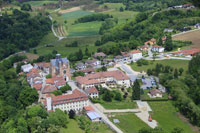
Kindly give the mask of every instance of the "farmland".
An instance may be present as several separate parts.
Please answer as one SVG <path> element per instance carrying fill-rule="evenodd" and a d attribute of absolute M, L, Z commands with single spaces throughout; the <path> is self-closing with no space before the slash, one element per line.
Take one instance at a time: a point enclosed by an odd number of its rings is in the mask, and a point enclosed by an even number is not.
<path fill-rule="evenodd" d="M 174 35 L 173 40 L 189 41 L 192 41 L 193 45 L 185 47 L 186 48 L 200 48 L 200 37 L 199 39 L 200 34 L 200 30 L 194 30 L 196 31 L 189 32 L 175 36 Z"/>
<path fill-rule="evenodd" d="M 45 4 L 54 3 L 58 3 L 58 1 L 51 1 L 53 0 L 49 1 L 48 0 L 46 1 L 29 1 L 24 3 L 29 4 L 32 6 L 43 6 Z"/>

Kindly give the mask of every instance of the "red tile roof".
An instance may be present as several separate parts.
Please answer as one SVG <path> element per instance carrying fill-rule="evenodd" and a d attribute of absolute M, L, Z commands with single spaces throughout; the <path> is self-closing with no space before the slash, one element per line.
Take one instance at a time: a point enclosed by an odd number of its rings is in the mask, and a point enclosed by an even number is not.
<path fill-rule="evenodd" d="M 98 91 L 94 86 L 93 88 L 89 88 L 85 90 L 87 93 L 98 93 Z"/>
<path fill-rule="evenodd" d="M 93 72 L 96 70 L 93 68 L 85 68 L 87 69 L 79 70 L 80 71 L 86 73 Z"/>
<path fill-rule="evenodd" d="M 122 55 L 126 57 L 127 57 L 131 56 L 129 54 L 125 52 L 121 52 Z"/>
<path fill-rule="evenodd" d="M 162 46 L 154 45 L 153 48 L 164 48 Z"/>
<path fill-rule="evenodd" d="M 150 91 L 150 93 L 151 95 L 162 94 L 160 90 L 156 89 L 154 89 Z"/>
<path fill-rule="evenodd" d="M 141 51 L 137 50 L 134 50 L 130 51 L 131 54 L 142 53 Z"/>
<path fill-rule="evenodd" d="M 172 54 L 179 54 L 190 55 L 194 55 L 200 52 L 200 49 L 191 49 L 189 50 L 185 50 L 173 52 Z"/>
<path fill-rule="evenodd" d="M 46 85 L 44 88 L 42 93 L 46 94 L 47 93 L 53 92 L 54 90 L 58 90 L 57 89 L 55 86 L 51 85 Z"/>
<path fill-rule="evenodd" d="M 46 80 L 46 84 L 52 84 L 52 85 L 56 83 L 56 81 L 63 81 L 63 77 L 58 77 L 57 76 L 47 79 Z"/>
<path fill-rule="evenodd" d="M 34 88 L 38 91 L 41 90 L 42 86 L 42 84 L 34 84 L 33 87 Z"/>
<path fill-rule="evenodd" d="M 85 106 L 84 109 L 86 111 L 93 111 L 94 109 L 90 106 Z"/>
<path fill-rule="evenodd" d="M 59 80 L 59 81 L 55 83 L 55 84 L 59 86 L 66 85 L 66 81 L 64 80 Z"/>
<path fill-rule="evenodd" d="M 51 97 L 52 99 L 52 104 L 55 105 L 63 104 L 68 103 L 83 101 L 88 100 L 88 97 L 86 96 L 87 95 L 77 89 L 76 89 L 71 93 L 73 94 L 68 94 L 56 96 L 52 94 L 47 96 L 47 97 Z M 45 106 L 46 104 L 46 99 L 44 102 Z"/>
<path fill-rule="evenodd" d="M 50 67 L 50 63 L 48 62 L 41 62 L 39 63 L 35 63 L 40 67 Z"/>

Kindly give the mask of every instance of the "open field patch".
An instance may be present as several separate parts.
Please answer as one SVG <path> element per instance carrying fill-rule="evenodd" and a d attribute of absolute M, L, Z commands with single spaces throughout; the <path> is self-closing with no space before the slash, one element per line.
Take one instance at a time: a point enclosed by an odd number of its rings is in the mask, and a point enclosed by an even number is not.
<path fill-rule="evenodd" d="M 75 11 L 66 13 L 63 13 L 62 16 L 64 19 L 69 19 L 82 17 L 88 15 L 92 14 L 92 12 L 80 10 Z"/>
<path fill-rule="evenodd" d="M 48 1 L 44 0 L 46 1 L 29 1 L 24 3 L 29 4 L 32 6 L 43 6 L 44 4 L 57 3 L 59 2 L 57 1 Z"/>
<path fill-rule="evenodd" d="M 133 113 L 124 113 L 126 114 L 122 113 L 124 114 L 117 114 L 115 115 L 114 113 L 114 117 L 110 117 L 109 120 L 113 122 L 113 119 L 117 119 L 121 122 L 119 123 L 117 123 L 116 126 L 120 128 L 124 133 L 138 133 L 139 130 L 143 128 L 149 128 L 149 126 L 141 120 Z"/>
<path fill-rule="evenodd" d="M 61 10 L 57 13 L 64 14 L 62 13 L 67 13 L 79 10 L 82 8 L 80 7 L 74 7 L 69 9 L 63 10 Z"/>
<path fill-rule="evenodd" d="M 148 102 L 151 107 L 153 111 L 151 114 L 152 118 L 156 120 L 158 122 L 158 126 L 162 128 L 165 132 L 169 133 L 170 132 L 175 128 L 180 128 L 184 130 L 184 133 L 193 133 L 192 128 L 185 122 L 184 122 L 180 119 L 179 119 L 176 108 L 173 106 L 171 101 L 163 101 L 161 102 L 158 101 L 154 102 Z"/>
<path fill-rule="evenodd" d="M 184 48 L 200 48 L 200 30 L 195 30 L 197 31 L 194 31 L 178 35 L 174 37 L 173 36 L 173 40 L 190 41 L 192 41 L 193 45 L 187 46 Z"/>
<path fill-rule="evenodd" d="M 135 102 L 130 102 L 124 101 L 120 102 L 118 101 L 114 101 L 112 102 L 105 102 L 101 104 L 105 109 L 135 109 L 137 106 Z"/>

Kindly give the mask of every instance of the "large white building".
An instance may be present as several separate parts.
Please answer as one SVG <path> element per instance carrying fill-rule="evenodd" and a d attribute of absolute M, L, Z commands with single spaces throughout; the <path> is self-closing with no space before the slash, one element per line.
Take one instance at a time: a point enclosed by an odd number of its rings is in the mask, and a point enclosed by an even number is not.
<path fill-rule="evenodd" d="M 130 56 L 132 61 L 136 61 L 142 58 L 142 52 L 138 50 L 132 50 L 132 52 L 131 50 L 129 54 Z"/>
<path fill-rule="evenodd" d="M 127 88 L 130 87 L 130 80 L 128 76 L 126 74 L 119 70 L 115 70 L 117 71 L 100 72 L 96 72 L 96 73 L 89 74 L 83 77 L 82 76 L 76 77 L 77 85 L 81 88 L 83 89 L 92 88 L 96 86 L 100 85 L 104 87 L 106 87 L 108 85 L 119 85 L 123 86 Z"/>
<path fill-rule="evenodd" d="M 154 52 L 159 52 L 160 53 L 164 52 L 165 48 L 157 45 L 152 46 L 152 49 L 150 49 Z"/>
<path fill-rule="evenodd" d="M 25 73 L 26 73 L 30 72 L 33 67 L 31 64 L 28 64 L 21 66 L 21 70 Z"/>
<path fill-rule="evenodd" d="M 70 93 L 64 95 L 56 96 L 52 94 L 51 94 L 45 97 L 47 98 L 43 101 L 43 103 L 46 107 L 47 111 L 55 111 L 56 108 L 57 110 L 57 108 L 62 110 L 63 111 L 67 111 L 67 112 L 71 110 L 73 110 L 77 112 L 82 110 L 84 107 L 89 105 L 89 101 L 87 95 L 82 92 L 80 92 L 80 91 L 76 89 L 74 90 Z"/>

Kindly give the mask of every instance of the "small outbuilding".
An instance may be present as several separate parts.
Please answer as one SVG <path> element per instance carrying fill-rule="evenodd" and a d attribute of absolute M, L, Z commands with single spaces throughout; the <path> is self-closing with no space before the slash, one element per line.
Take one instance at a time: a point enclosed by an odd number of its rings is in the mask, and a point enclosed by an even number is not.
<path fill-rule="evenodd" d="M 97 112 L 93 111 L 90 111 L 85 114 L 89 117 L 88 118 L 93 122 L 96 122 L 101 121 L 102 118 L 101 117 Z"/>

